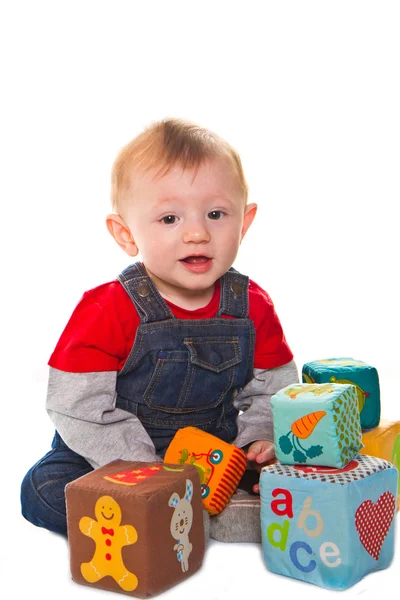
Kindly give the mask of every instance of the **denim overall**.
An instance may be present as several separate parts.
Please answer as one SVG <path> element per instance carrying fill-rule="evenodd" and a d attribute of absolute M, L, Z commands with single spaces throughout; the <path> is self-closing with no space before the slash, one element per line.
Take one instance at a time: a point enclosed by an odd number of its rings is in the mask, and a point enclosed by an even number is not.
<path fill-rule="evenodd" d="M 119 279 L 133 302 L 141 320 L 133 346 L 123 368 L 118 374 L 116 387 L 117 395 L 116 406 L 137 416 L 153 441 L 158 455 L 163 457 L 170 442 L 178 429 L 187 426 L 195 426 L 231 443 L 236 436 L 238 411 L 233 405 L 233 392 L 242 388 L 252 378 L 255 334 L 254 324 L 248 317 L 248 278 L 232 268 L 221 277 L 221 296 L 219 308 L 215 318 L 194 320 L 176 319 L 149 277 L 143 263 L 135 263 L 122 272 Z M 221 318 L 222 314 L 233 318 Z"/>
<path fill-rule="evenodd" d="M 236 420 L 238 412 L 233 405 L 233 390 L 239 390 L 252 378 L 255 332 L 253 323 L 248 317 L 248 277 L 242 275 L 232 268 L 221 278 L 221 297 L 217 317 L 210 319 L 186 320 L 176 319 L 148 276 L 143 263 L 136 263 L 124 270 L 119 279 L 132 300 L 141 320 L 131 352 L 117 378 L 117 407 L 127 410 L 138 417 L 153 441 L 158 455 L 162 458 L 177 429 L 187 426 L 195 426 L 231 443 L 237 434 Z M 67 528 L 64 489 L 69 482 L 93 470 L 88 462 L 69 448 L 56 432 L 49 452 L 32 467 L 25 476 L 21 488 L 21 506 L 24 517 L 31 523 L 67 536 Z M 221 318 L 222 313 L 230 318 Z"/>

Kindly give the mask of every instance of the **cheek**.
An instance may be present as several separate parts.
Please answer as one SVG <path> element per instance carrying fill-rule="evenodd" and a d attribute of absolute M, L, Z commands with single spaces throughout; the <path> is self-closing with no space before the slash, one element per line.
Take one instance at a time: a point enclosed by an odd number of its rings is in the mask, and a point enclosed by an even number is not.
<path fill-rule="evenodd" d="M 157 261 L 157 264 L 162 264 L 167 261 L 171 258 L 174 246 L 173 240 L 169 239 L 164 236 L 156 235 L 152 235 L 147 239 L 142 251 L 142 255 L 145 260 Z"/>
<path fill-rule="evenodd" d="M 153 226 L 142 226 L 138 225 L 136 233 L 136 238 L 143 248 L 149 253 L 154 246 L 159 246 L 163 243 L 164 237 L 158 228 Z"/>
<path fill-rule="evenodd" d="M 226 239 L 228 239 L 232 242 L 239 239 L 240 240 L 242 225 L 243 225 L 242 220 L 237 217 L 227 217 L 224 221 L 218 224 L 213 232 L 214 234 L 218 234 Z"/>
<path fill-rule="evenodd" d="M 222 235 L 216 236 L 218 243 L 227 250 L 232 250 L 238 247 L 240 243 L 240 230 L 231 230 L 226 232 Z"/>
<path fill-rule="evenodd" d="M 148 243 L 148 249 L 153 253 L 159 253 L 164 251 L 168 251 L 168 249 L 173 247 L 175 241 L 171 238 L 158 234 L 152 236 L 150 246 Z"/>

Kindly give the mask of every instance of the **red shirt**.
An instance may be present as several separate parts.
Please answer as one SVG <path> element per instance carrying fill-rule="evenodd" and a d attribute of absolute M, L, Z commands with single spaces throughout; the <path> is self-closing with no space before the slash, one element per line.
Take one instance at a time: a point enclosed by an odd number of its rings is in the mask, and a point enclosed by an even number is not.
<path fill-rule="evenodd" d="M 76 373 L 108 371 L 120 371 L 132 348 L 140 318 L 131 299 L 119 281 L 115 280 L 97 287 L 85 293 L 73 313 L 57 344 L 48 364 L 52 367 L 63 371 Z M 282 328 L 271 299 L 265 291 L 250 279 L 249 284 L 249 317 L 254 322 L 256 333 L 254 368 L 267 369 L 284 365 L 293 359 L 293 355 L 285 339 Z M 215 317 L 219 307 L 220 297 L 220 284 L 217 280 L 211 301 L 204 307 L 194 310 L 187 310 L 165 300 L 174 316 L 180 319 L 203 319 Z M 232 318 L 223 314 L 221 318 Z"/>

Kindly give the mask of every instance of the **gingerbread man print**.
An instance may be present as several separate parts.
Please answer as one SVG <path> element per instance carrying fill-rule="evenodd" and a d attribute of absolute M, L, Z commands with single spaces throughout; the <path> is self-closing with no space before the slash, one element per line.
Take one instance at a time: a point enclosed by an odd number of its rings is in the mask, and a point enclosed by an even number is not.
<path fill-rule="evenodd" d="M 137 541 L 137 531 L 132 525 L 120 525 L 122 517 L 121 509 L 118 503 L 110 496 L 103 496 L 97 500 L 95 507 L 96 520 L 86 516 L 80 519 L 79 528 L 83 534 L 93 539 L 96 545 L 94 554 L 90 562 L 81 564 L 81 572 L 84 579 L 90 583 L 96 582 L 108 575 L 112 577 L 124 591 L 132 591 L 138 586 L 138 580 L 135 574 L 128 571 L 123 562 L 122 555 L 122 547 L 133 544 Z"/>

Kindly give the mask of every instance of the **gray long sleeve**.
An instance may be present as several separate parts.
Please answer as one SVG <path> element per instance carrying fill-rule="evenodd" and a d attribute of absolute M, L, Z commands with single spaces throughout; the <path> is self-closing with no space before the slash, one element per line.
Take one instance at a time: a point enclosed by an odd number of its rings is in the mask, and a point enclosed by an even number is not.
<path fill-rule="evenodd" d="M 50 368 L 46 409 L 60 436 L 71 449 L 82 456 L 95 468 L 117 459 L 157 462 L 163 460 L 156 455 L 154 444 L 137 417 L 130 413 L 116 407 L 116 371 L 83 373 L 72 373 Z"/>
<path fill-rule="evenodd" d="M 254 441 L 262 440 L 273 441 L 273 429 L 272 414 L 270 400 L 273 394 L 288 385 L 299 381 L 298 371 L 294 359 L 285 365 L 272 369 L 263 370 L 261 369 L 254 369 L 254 377 L 237 395 L 234 400 L 234 404 L 236 408 L 243 412 L 239 414 L 237 422 L 238 428 L 238 433 L 233 443 L 237 446 L 241 448 Z"/>
<path fill-rule="evenodd" d="M 116 407 L 116 371 L 81 373 L 64 372 L 50 367 L 46 409 L 55 427 L 69 448 L 82 456 L 95 468 L 117 459 L 144 461 L 162 461 L 156 454 L 154 444 L 138 418 L 132 414 Z M 270 399 L 275 392 L 285 386 L 298 381 L 296 364 L 292 361 L 286 365 L 270 370 L 254 369 L 254 377 L 237 395 L 234 401 L 235 406 L 242 412 L 238 417 L 238 434 L 233 443 L 240 447 L 260 439 L 273 440 L 273 432 Z"/>

